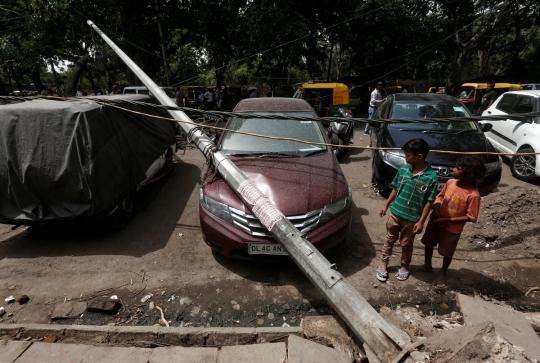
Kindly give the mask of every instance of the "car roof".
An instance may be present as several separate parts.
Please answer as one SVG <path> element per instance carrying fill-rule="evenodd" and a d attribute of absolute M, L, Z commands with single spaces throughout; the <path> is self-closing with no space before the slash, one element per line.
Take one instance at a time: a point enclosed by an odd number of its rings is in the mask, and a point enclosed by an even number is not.
<path fill-rule="evenodd" d="M 517 91 L 511 91 L 503 93 L 504 94 L 509 94 L 507 93 L 514 94 L 521 94 L 534 95 L 538 97 L 540 97 L 540 90 L 521 90 Z"/>
<path fill-rule="evenodd" d="M 396 102 L 447 102 L 459 104 L 459 100 L 452 96 L 446 94 L 426 93 L 396 93 L 391 95 L 396 98 L 395 99 Z"/>
<path fill-rule="evenodd" d="M 233 112 L 313 112 L 313 108 L 304 100 L 300 99 L 280 97 L 265 97 L 261 98 L 250 98 L 240 101 L 234 109 Z"/>

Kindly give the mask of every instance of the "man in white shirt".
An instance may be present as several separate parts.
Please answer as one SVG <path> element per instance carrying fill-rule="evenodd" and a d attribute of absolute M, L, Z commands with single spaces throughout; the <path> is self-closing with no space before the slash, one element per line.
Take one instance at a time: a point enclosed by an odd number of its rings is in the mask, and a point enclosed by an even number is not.
<path fill-rule="evenodd" d="M 386 101 L 386 100 L 387 99 L 382 97 L 382 90 L 383 82 L 379 81 L 376 85 L 376 89 L 371 93 L 370 102 L 370 106 L 368 109 L 368 118 L 371 119 L 373 118 L 374 114 L 378 108 L 382 105 L 382 103 Z M 369 123 L 367 123 L 364 131 L 364 135 L 369 135 L 370 127 Z"/>

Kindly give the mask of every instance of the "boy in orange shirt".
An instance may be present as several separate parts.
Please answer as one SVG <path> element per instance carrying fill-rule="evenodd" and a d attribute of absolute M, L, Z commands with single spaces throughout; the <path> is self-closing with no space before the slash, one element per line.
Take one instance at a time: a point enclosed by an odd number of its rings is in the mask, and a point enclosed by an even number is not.
<path fill-rule="evenodd" d="M 444 187 L 437 196 L 433 205 L 433 211 L 427 225 L 425 233 L 421 240 L 425 247 L 425 264 L 414 270 L 418 272 L 431 272 L 434 247 L 438 245 L 438 252 L 443 258 L 443 265 L 433 283 L 438 287 L 446 287 L 447 272 L 464 226 L 466 222 L 476 222 L 479 213 L 480 203 L 480 194 L 476 186 L 477 181 L 485 175 L 486 171 L 485 165 L 479 159 L 472 157 L 462 157 L 457 161 L 456 166 L 453 170 L 453 179 L 448 180 Z"/>

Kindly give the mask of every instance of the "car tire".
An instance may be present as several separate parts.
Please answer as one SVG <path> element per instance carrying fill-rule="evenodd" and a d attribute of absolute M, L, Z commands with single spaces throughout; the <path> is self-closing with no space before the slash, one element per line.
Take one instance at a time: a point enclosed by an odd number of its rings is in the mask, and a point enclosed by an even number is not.
<path fill-rule="evenodd" d="M 130 221 L 134 216 L 136 207 L 135 202 L 135 195 L 134 193 L 130 193 L 119 203 L 118 210 L 120 219 L 122 223 L 125 223 Z"/>
<path fill-rule="evenodd" d="M 532 182 L 539 181 L 540 179 L 535 173 L 536 165 L 536 155 L 525 155 L 523 156 L 513 156 L 510 161 L 510 169 L 514 177 L 523 181 Z M 535 151 L 529 148 L 525 148 L 518 151 L 518 153 L 533 153 Z"/>

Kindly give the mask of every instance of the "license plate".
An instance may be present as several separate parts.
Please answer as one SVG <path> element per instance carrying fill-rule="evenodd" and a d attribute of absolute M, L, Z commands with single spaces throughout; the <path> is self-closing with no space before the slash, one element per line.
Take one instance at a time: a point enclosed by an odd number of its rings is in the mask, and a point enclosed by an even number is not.
<path fill-rule="evenodd" d="M 256 254 L 273 255 L 288 255 L 284 248 L 280 244 L 270 243 L 247 243 L 248 254 L 252 255 Z"/>
<path fill-rule="evenodd" d="M 446 183 L 438 183 L 437 187 L 437 191 L 441 191 L 444 187 Z"/>

